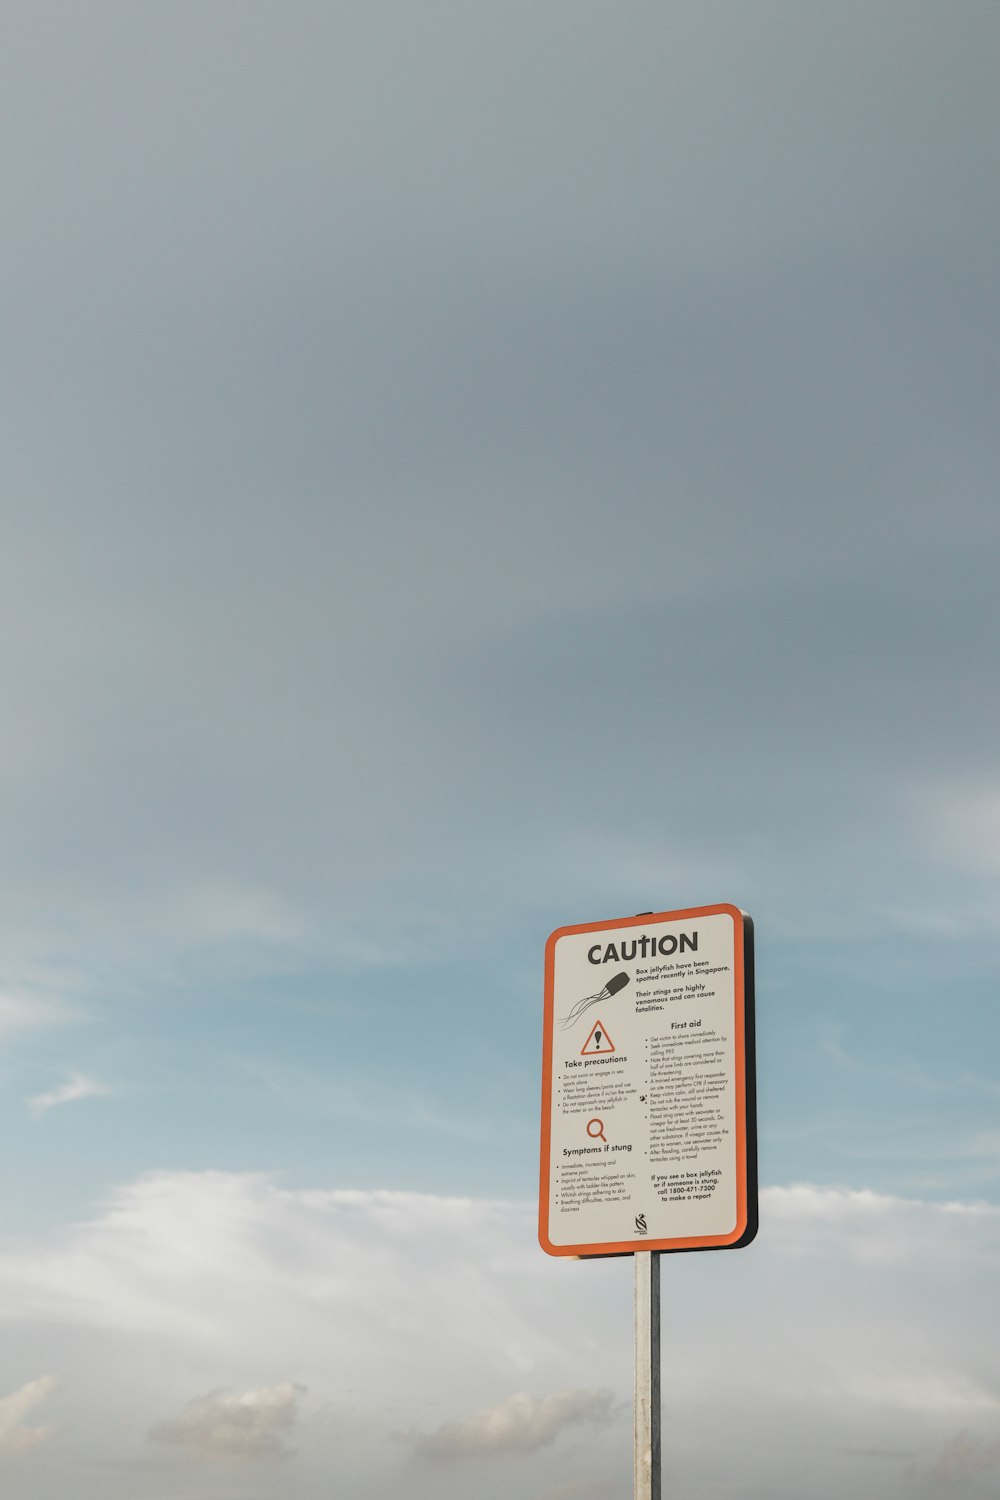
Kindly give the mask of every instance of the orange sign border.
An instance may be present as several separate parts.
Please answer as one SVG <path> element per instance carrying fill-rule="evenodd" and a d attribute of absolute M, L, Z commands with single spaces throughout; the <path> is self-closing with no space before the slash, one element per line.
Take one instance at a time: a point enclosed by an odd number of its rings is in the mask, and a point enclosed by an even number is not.
<path fill-rule="evenodd" d="M 545 948 L 545 970 L 539 1211 L 538 1236 L 542 1249 L 552 1256 L 577 1258 L 631 1254 L 644 1251 L 679 1251 L 732 1248 L 748 1243 L 756 1232 L 755 1089 L 753 1071 L 753 921 L 746 912 L 729 903 L 712 905 L 560 927 L 550 934 Z M 737 1220 L 732 1230 L 724 1235 L 658 1239 L 638 1236 L 633 1240 L 555 1245 L 549 1237 L 553 1070 L 555 949 L 561 937 L 598 931 L 611 932 L 657 922 L 686 920 L 727 913 L 733 920 L 734 967 L 734 1030 L 736 1071 L 735 1088 L 737 1193 Z"/>

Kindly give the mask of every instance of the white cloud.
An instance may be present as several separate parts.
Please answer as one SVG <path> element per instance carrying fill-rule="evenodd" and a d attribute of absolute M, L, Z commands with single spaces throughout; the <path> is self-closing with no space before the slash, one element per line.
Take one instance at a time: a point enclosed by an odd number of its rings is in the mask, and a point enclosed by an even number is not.
<path fill-rule="evenodd" d="M 0 994 L 0 1039 L 24 1031 L 61 1022 L 71 1018 L 71 1014 L 63 1004 L 48 997 L 24 993 L 6 991 Z"/>
<path fill-rule="evenodd" d="M 30 1427 L 21 1424 L 24 1416 L 49 1395 L 58 1383 L 53 1377 L 45 1376 L 27 1383 L 9 1395 L 0 1399 L 0 1454 L 17 1453 L 36 1445 L 47 1436 L 48 1429 L 44 1427 Z"/>
<path fill-rule="evenodd" d="M 309 1388 L 316 1406 L 296 1428 L 295 1470 L 305 1500 L 323 1496 L 332 1453 L 345 1486 L 379 1499 L 405 1490 L 416 1500 L 459 1500 L 462 1469 L 426 1463 L 433 1453 L 491 1453 L 485 1500 L 514 1482 L 506 1466 L 517 1465 L 535 1493 L 618 1493 L 630 1464 L 631 1263 L 553 1261 L 536 1247 L 533 1205 L 369 1190 L 288 1190 L 259 1175 L 161 1172 L 121 1187 L 90 1221 L 0 1248 L 0 1384 L 16 1385 L 15 1341 L 30 1337 L 39 1368 L 59 1366 L 78 1413 L 73 1442 L 106 1453 L 156 1427 L 161 1442 L 148 1461 L 175 1465 L 182 1451 L 250 1456 L 276 1451 L 290 1424 L 296 1386 Z M 861 1491 L 874 1500 L 902 1500 L 939 1463 L 968 1472 L 968 1494 L 985 1500 L 1000 1408 L 1000 1355 L 990 1318 L 1000 1246 L 1000 1208 L 982 1203 L 933 1203 L 801 1184 L 762 1193 L 760 1238 L 744 1252 L 666 1258 L 663 1271 L 665 1456 L 676 1487 L 698 1500 L 723 1492 L 738 1470 L 750 1498 L 786 1491 L 815 1500 Z M 193 1369 L 201 1390 L 215 1393 L 190 1403 Z M 293 1385 L 271 1386 L 265 1372 L 278 1370 Z M 959 1431 L 969 1453 L 948 1456 Z M 185 1471 L 170 1470 L 182 1496 Z M 105 1500 L 130 1500 L 112 1486 Z"/>
<path fill-rule="evenodd" d="M 995 876 L 1000 873 L 1000 792 L 995 785 L 950 785 L 921 788 L 918 807 L 929 853 L 943 863 L 966 868 L 981 876 Z"/>
<path fill-rule="evenodd" d="M 148 1434 L 154 1440 L 183 1447 L 200 1457 L 242 1460 L 281 1457 L 288 1453 L 281 1436 L 297 1421 L 297 1401 L 303 1389 L 289 1382 L 272 1387 L 253 1390 L 238 1395 L 223 1391 L 216 1391 L 190 1401 L 176 1419 L 158 1424 Z"/>
<path fill-rule="evenodd" d="M 106 1086 L 80 1073 L 73 1073 L 67 1082 L 51 1090 L 35 1096 L 28 1101 L 28 1106 L 33 1114 L 42 1114 L 55 1107 L 89 1098 L 105 1096 L 111 1091 Z"/>
<path fill-rule="evenodd" d="M 169 925 L 211 940 L 226 940 L 245 937 L 274 942 L 289 941 L 301 936 L 301 923 L 281 896 L 269 889 L 233 881 L 200 882 L 183 893 L 165 915 Z"/>
<path fill-rule="evenodd" d="M 606 1500 L 610 1493 L 608 1487 L 601 1482 L 582 1478 L 559 1484 L 543 1493 L 542 1500 Z"/>
<path fill-rule="evenodd" d="M 987 1440 L 963 1431 L 958 1433 L 947 1442 L 942 1451 L 929 1468 L 927 1477 L 943 1489 L 965 1488 L 978 1477 L 1000 1467 L 1000 1438 Z"/>
<path fill-rule="evenodd" d="M 427 1452 L 444 1456 L 512 1450 L 532 1450 L 550 1443 L 567 1427 L 580 1423 L 606 1424 L 612 1405 L 612 1394 L 605 1390 L 571 1390 L 540 1398 L 524 1393 L 518 1393 L 463 1420 L 444 1424 L 434 1432 L 415 1439 L 417 1445 Z"/>

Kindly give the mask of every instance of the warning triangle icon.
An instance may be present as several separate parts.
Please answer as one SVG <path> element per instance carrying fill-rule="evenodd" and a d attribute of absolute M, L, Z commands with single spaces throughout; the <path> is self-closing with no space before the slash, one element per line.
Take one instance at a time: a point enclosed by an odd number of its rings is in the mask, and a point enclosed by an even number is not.
<path fill-rule="evenodd" d="M 605 1054 L 611 1054 L 615 1052 L 615 1047 L 602 1022 L 598 1020 L 593 1027 L 579 1055 L 586 1056 Z"/>

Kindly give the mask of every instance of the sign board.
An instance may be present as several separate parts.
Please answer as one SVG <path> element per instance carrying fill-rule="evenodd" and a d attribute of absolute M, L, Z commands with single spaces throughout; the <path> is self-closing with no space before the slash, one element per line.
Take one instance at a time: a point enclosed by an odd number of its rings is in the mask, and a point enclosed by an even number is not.
<path fill-rule="evenodd" d="M 586 1256 L 735 1247 L 750 1242 L 757 1228 L 752 919 L 735 906 L 718 905 L 559 928 L 551 934 L 546 949 L 539 1241 L 545 1251 L 556 1256 Z"/>

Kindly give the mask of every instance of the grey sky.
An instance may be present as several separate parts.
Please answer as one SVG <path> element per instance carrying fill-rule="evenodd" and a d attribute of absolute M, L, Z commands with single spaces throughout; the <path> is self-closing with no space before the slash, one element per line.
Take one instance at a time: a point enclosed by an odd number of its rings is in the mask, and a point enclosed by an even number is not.
<path fill-rule="evenodd" d="M 991 660 L 995 339 L 995 13 L 987 6 L 826 8 L 507 7 L 294 7 L 278 31 L 268 6 L 40 8 L 11 13 L 4 93 L 17 230 L 9 247 L 8 500 L 19 518 L 6 547 L 4 641 L 14 729 L 6 751 L 19 795 L 8 828 L 18 891 L 130 893 L 187 879 L 247 879 L 299 901 L 345 859 L 355 876 L 420 859 L 436 840 L 501 844 L 510 821 L 576 823 L 581 799 L 596 795 L 598 826 L 632 829 L 662 776 L 689 791 L 666 815 L 677 837 L 714 789 L 760 840 L 789 817 L 811 821 L 818 780 L 840 824 L 937 776 L 983 776 L 997 732 L 995 698 L 974 686 Z"/>

